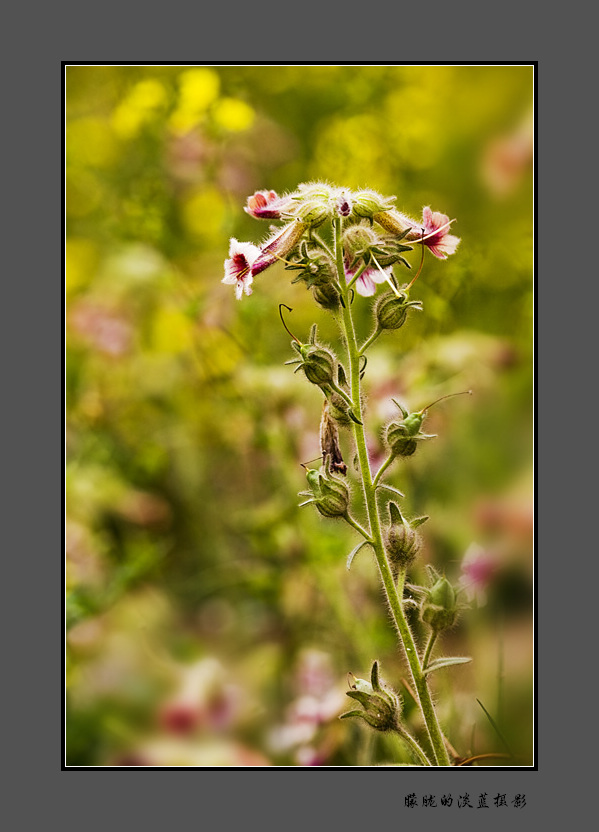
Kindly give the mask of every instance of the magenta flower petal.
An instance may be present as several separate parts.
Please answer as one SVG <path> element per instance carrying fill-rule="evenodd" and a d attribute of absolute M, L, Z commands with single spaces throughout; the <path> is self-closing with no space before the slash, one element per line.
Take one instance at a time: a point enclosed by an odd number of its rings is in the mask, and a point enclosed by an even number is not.
<path fill-rule="evenodd" d="M 393 210 L 379 213 L 374 216 L 375 220 L 391 233 L 398 234 L 408 231 L 405 237 L 407 242 L 419 242 L 428 247 L 432 254 L 440 259 L 446 259 L 449 254 L 454 254 L 461 239 L 449 233 L 451 222 L 447 216 L 439 212 L 433 212 L 429 205 L 423 208 L 422 222 L 420 224 L 406 215 Z"/>
<path fill-rule="evenodd" d="M 391 268 L 384 269 L 383 272 L 374 266 L 369 266 L 363 271 L 354 284 L 357 293 L 365 297 L 369 297 L 375 294 L 376 290 L 376 285 L 386 281 L 385 273 L 390 277 L 391 273 Z M 346 267 L 345 271 L 346 277 L 346 282 L 350 283 L 358 270 L 357 268 L 350 269 Z"/>
<path fill-rule="evenodd" d="M 423 216 L 422 225 L 424 232 L 422 240 L 423 244 L 427 246 L 433 255 L 441 259 L 446 259 L 449 254 L 454 254 L 461 239 L 449 233 L 450 226 L 451 222 L 447 216 L 439 212 L 433 212 L 428 205 L 423 210 Z"/>
<path fill-rule="evenodd" d="M 288 198 L 278 196 L 276 192 L 272 190 L 263 190 L 256 192 L 247 198 L 247 204 L 244 210 L 253 217 L 259 219 L 280 219 L 282 211 L 289 201 Z"/>
<path fill-rule="evenodd" d="M 240 242 L 233 238 L 230 241 L 229 258 L 224 262 L 225 276 L 221 282 L 236 286 L 236 298 L 240 300 L 244 292 L 249 296 L 252 292 L 251 285 L 253 281 L 251 269 L 253 264 L 261 252 L 259 248 L 251 243 L 247 242 Z"/>

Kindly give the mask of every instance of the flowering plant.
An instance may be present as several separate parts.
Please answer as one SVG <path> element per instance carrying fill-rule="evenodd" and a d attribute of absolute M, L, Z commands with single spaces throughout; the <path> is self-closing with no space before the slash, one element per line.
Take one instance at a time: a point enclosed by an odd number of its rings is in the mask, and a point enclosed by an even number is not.
<path fill-rule="evenodd" d="M 353 191 L 320 182 L 300 184 L 295 192 L 281 196 L 271 190 L 261 190 L 248 198 L 245 210 L 254 218 L 281 221 L 260 246 L 232 239 L 223 282 L 235 285 L 237 298 L 252 293 L 255 278 L 279 261 L 294 275 L 293 282 L 303 282 L 318 305 L 332 314 L 339 325 L 344 359 L 319 341 L 315 324 L 305 344 L 292 334 L 295 357 L 289 362 L 324 394 L 320 429 L 322 462 L 320 469 L 307 469 L 308 490 L 301 492 L 303 506 L 312 504 L 323 517 L 345 520 L 362 538 L 347 558 L 348 569 L 357 553 L 366 546 L 374 553 L 384 592 L 404 654 L 427 735 L 426 743 L 420 744 L 405 725 L 401 697 L 380 679 L 378 661 L 373 662 L 369 682 L 354 677 L 347 695 L 361 706 L 341 716 L 362 718 L 373 730 L 397 733 L 418 765 L 431 767 L 456 765 L 457 755 L 451 754 L 429 690 L 429 677 L 435 671 L 470 661 L 469 657 L 432 657 L 439 636 L 454 624 L 462 607 L 457 598 L 461 590 L 430 566 L 427 588 L 407 583 L 407 573 L 422 551 L 420 527 L 428 517 L 405 518 L 396 499 L 404 496 L 385 480 L 386 471 L 399 459 L 414 455 L 421 441 L 433 437 L 421 430 L 428 411 L 438 400 L 413 413 L 396 401 L 399 414 L 387 424 L 383 434 L 388 457 L 373 472 L 365 434 L 365 405 L 362 388 L 369 347 L 381 334 L 404 327 L 411 310 L 422 310 L 421 301 L 411 299 L 412 287 L 422 271 L 426 249 L 442 261 L 455 252 L 461 240 L 450 232 L 452 219 L 425 206 L 420 223 L 393 208 L 394 199 L 368 189 Z M 353 305 L 373 297 L 374 328 L 360 345 L 354 322 Z M 339 430 L 351 431 L 359 488 L 352 487 L 339 441 Z M 429 629 L 429 640 L 419 648 L 406 611 L 417 607 L 421 623 Z M 420 266 L 411 281 L 402 282 L 394 272 L 412 268 L 403 255 L 417 247 L 421 250 Z M 380 500 L 382 493 L 393 493 L 394 500 Z"/>

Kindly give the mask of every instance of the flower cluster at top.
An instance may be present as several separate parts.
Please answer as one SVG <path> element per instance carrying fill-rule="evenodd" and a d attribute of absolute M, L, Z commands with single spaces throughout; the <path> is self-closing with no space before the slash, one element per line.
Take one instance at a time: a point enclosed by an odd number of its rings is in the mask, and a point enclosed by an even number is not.
<path fill-rule="evenodd" d="M 334 306 L 336 296 L 335 283 L 337 275 L 333 254 L 322 240 L 316 236 L 315 230 L 328 221 L 343 221 L 343 263 L 346 281 L 362 296 L 375 295 L 377 284 L 391 281 L 391 267 L 399 261 L 408 266 L 401 253 L 412 249 L 410 244 L 421 244 L 440 260 L 455 252 L 461 239 L 449 233 L 452 221 L 445 215 L 425 206 L 420 223 L 392 207 L 396 197 L 385 197 L 372 190 L 352 191 L 318 182 L 300 184 L 295 192 L 280 196 L 273 190 L 258 191 L 248 198 L 245 211 L 256 219 L 279 220 L 284 225 L 271 228 L 271 235 L 259 246 L 231 238 L 229 256 L 224 262 L 225 275 L 222 282 L 236 286 L 236 298 L 251 294 L 254 277 L 278 261 L 285 263 L 287 268 L 301 270 L 300 278 L 314 291 L 317 301 L 324 306 Z"/>

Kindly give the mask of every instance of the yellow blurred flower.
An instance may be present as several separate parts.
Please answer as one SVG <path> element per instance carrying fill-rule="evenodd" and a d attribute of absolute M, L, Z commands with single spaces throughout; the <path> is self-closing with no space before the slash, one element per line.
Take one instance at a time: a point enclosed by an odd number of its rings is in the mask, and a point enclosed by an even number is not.
<path fill-rule="evenodd" d="M 220 79 L 216 72 L 206 67 L 185 70 L 179 77 L 179 96 L 177 106 L 169 120 L 169 127 L 176 133 L 185 133 L 197 124 L 208 108 L 217 99 L 220 88 Z"/>
<path fill-rule="evenodd" d="M 111 122 L 114 131 L 120 138 L 129 139 L 135 137 L 143 125 L 152 120 L 166 102 L 167 94 L 165 88 L 158 80 L 149 78 L 139 82 L 133 86 L 127 95 L 114 111 Z"/>
<path fill-rule="evenodd" d="M 224 128 L 230 131 L 235 132 L 246 130 L 253 124 L 255 117 L 255 113 L 252 107 L 243 101 L 235 98 L 226 97 L 217 102 L 213 111 L 213 115 L 215 122 Z"/>

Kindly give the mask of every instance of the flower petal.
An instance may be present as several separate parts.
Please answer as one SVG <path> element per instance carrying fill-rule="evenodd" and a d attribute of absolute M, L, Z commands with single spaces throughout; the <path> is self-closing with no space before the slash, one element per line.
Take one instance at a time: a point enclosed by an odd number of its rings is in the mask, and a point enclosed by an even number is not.
<path fill-rule="evenodd" d="M 371 270 L 366 270 L 357 280 L 355 284 L 356 291 L 362 296 L 367 297 L 374 295 L 376 291 L 376 284 L 367 273 Z"/>

